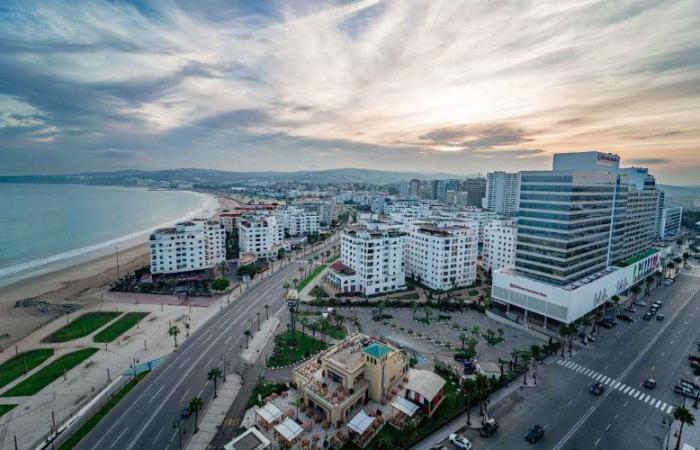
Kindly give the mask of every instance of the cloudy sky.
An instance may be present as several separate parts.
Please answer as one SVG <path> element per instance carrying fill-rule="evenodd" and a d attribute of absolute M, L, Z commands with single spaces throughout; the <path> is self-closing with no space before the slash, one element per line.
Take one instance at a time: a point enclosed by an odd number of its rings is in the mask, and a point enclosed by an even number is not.
<path fill-rule="evenodd" d="M 648 165 L 663 183 L 700 184 L 700 4 L 699 0 L 659 1 L 436 1 L 253 1 L 57 1 L 5 0 L 0 3 L 0 174 L 58 173 L 133 168 L 201 167 L 234 170 L 289 170 L 357 167 L 461 174 L 551 167 L 551 153 L 595 149 L 619 153 L 627 164 Z"/>

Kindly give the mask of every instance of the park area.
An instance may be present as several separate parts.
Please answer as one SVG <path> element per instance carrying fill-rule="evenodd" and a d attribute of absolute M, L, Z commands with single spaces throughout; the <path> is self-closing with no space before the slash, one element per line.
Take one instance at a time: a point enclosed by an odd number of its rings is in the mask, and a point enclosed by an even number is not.
<path fill-rule="evenodd" d="M 55 380 L 93 355 L 99 349 L 95 348 L 86 348 L 69 353 L 58 358 L 54 361 L 30 376 L 1 395 L 3 397 L 16 397 L 27 396 L 36 394 Z"/>
<path fill-rule="evenodd" d="M 54 343 L 58 343 L 65 342 L 84 337 L 97 330 L 122 314 L 118 312 L 91 312 L 84 314 L 56 331 L 45 338 L 43 342 Z"/>
<path fill-rule="evenodd" d="M 273 354 L 267 361 L 267 367 L 283 367 L 302 360 L 327 348 L 327 344 L 304 334 L 296 330 L 293 337 L 287 332 L 275 336 Z"/>
<path fill-rule="evenodd" d="M 129 312 L 100 332 L 93 338 L 94 342 L 99 343 L 108 343 L 113 341 L 130 329 L 135 326 L 144 318 L 149 314 L 146 312 Z"/>
<path fill-rule="evenodd" d="M 41 364 L 54 354 L 54 349 L 38 349 L 17 354 L 17 355 L 0 365 L 0 389 L 13 381 Z"/>

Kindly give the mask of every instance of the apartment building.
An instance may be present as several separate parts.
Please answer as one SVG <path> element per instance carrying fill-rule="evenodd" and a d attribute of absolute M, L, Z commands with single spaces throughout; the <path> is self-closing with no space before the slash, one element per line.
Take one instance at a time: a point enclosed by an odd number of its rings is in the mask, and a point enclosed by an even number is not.
<path fill-rule="evenodd" d="M 279 249 L 283 247 L 283 229 L 277 221 L 277 216 L 270 214 L 252 214 L 242 217 L 238 224 L 239 238 L 239 246 L 241 254 L 248 253 L 252 254 L 259 258 L 273 259 L 277 256 Z"/>
<path fill-rule="evenodd" d="M 225 231 L 222 225 L 216 222 L 203 219 L 196 219 L 191 221 L 179 223 L 173 227 L 158 229 L 151 234 L 149 240 L 151 259 L 151 274 L 170 274 L 209 269 L 226 260 L 225 239 Z"/>
<path fill-rule="evenodd" d="M 506 267 L 513 267 L 515 264 L 515 260 L 517 240 L 517 223 L 512 220 L 493 220 L 485 225 L 484 232 L 484 240 L 482 254 L 482 266 L 484 271 L 491 272 Z"/>
<path fill-rule="evenodd" d="M 486 194 L 486 179 L 481 177 L 477 177 L 475 178 L 467 178 L 464 182 L 462 190 L 468 193 L 467 206 L 482 207 L 483 201 Z"/>
<path fill-rule="evenodd" d="M 318 233 L 319 229 L 319 216 L 314 212 L 310 212 L 298 207 L 287 207 L 276 211 L 277 225 L 281 227 L 284 233 L 290 236 L 308 235 L 309 234 Z"/>
<path fill-rule="evenodd" d="M 621 182 L 627 181 L 629 187 L 627 195 L 627 201 L 625 212 L 624 243 L 620 252 L 620 256 L 615 260 L 623 260 L 644 252 L 656 240 L 657 225 L 656 223 L 660 198 L 660 192 L 656 187 L 655 179 L 646 168 L 626 168 L 618 171 L 625 178 L 621 178 Z"/>
<path fill-rule="evenodd" d="M 423 223 L 414 225 L 407 240 L 405 254 L 407 275 L 429 288 L 437 290 L 447 290 L 458 287 L 468 286 L 474 283 L 476 276 L 478 245 L 478 224 L 475 220 L 467 224 Z"/>
<path fill-rule="evenodd" d="M 408 233 L 395 229 L 373 229 L 364 225 L 350 228 L 344 231 L 341 236 L 341 256 L 340 263 L 331 268 L 327 277 L 328 281 L 343 292 L 358 292 L 369 295 L 405 289 L 405 277 L 404 246 Z"/>
<path fill-rule="evenodd" d="M 519 187 L 519 173 L 508 173 L 501 171 L 487 173 L 485 197 L 482 206 L 487 209 L 492 210 L 504 216 L 509 217 L 513 216 L 517 210 Z"/>

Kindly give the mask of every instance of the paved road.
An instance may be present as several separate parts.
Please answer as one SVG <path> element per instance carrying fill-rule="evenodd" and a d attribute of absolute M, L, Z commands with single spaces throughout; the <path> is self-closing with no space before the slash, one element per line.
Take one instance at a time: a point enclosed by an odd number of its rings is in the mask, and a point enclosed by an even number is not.
<path fill-rule="evenodd" d="M 179 449 L 178 431 L 172 426 L 180 417 L 181 411 L 193 397 L 199 396 L 206 401 L 212 395 L 213 386 L 205 377 L 212 367 L 221 367 L 223 358 L 230 361 L 229 372 L 244 372 L 238 356 L 245 339 L 243 333 L 257 318 L 256 312 L 261 312 L 264 319 L 264 305 L 270 305 L 270 316 L 285 307 L 283 282 L 287 279 L 296 278 L 300 264 L 305 264 L 305 256 L 298 262 L 293 262 L 262 280 L 212 318 L 182 343 L 175 353 L 169 355 L 164 362 L 129 393 L 78 445 L 78 449 L 106 450 L 113 449 L 125 450 L 134 449 Z M 183 422 L 182 444 L 192 432 L 194 416 Z"/>
<path fill-rule="evenodd" d="M 622 323 L 610 330 L 601 330 L 601 338 L 575 353 L 573 358 L 552 357 L 541 370 L 539 387 L 521 389 L 491 409 L 501 426 L 497 434 L 487 439 L 479 437 L 477 431 L 467 430 L 463 433 L 480 449 L 516 449 L 535 448 L 561 450 L 586 449 L 661 449 L 669 426 L 664 421 L 674 407 L 682 403 L 682 398 L 671 390 L 680 377 L 693 378 L 686 356 L 696 349 L 695 344 L 700 338 L 700 273 L 682 274 L 673 286 L 656 288 L 649 297 L 642 299 L 648 303 L 661 299 L 665 321 L 642 321 L 643 308 L 634 314 L 635 322 L 630 325 Z M 527 444 L 522 437 L 535 422 L 545 427 L 547 436 L 535 445 Z M 588 387 L 597 380 L 606 383 L 605 393 L 600 398 L 589 394 Z M 654 390 L 645 389 L 642 384 L 647 377 L 654 377 L 658 383 Z"/>

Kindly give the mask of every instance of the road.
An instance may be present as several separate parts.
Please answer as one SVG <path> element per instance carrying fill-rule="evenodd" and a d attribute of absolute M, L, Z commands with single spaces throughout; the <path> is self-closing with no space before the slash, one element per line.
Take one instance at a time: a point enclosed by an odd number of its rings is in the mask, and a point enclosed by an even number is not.
<path fill-rule="evenodd" d="M 179 449 L 178 430 L 172 425 L 180 419 L 181 411 L 193 397 L 198 396 L 207 401 L 213 393 L 213 384 L 207 381 L 207 372 L 214 367 L 221 367 L 223 360 L 231 361 L 228 372 L 244 372 L 239 356 L 245 339 L 243 332 L 257 319 L 256 312 L 261 312 L 264 318 L 264 305 L 270 305 L 270 317 L 285 306 L 283 285 L 285 280 L 298 277 L 298 269 L 313 252 L 267 276 L 214 316 L 181 344 L 161 365 L 145 378 L 123 399 L 110 412 L 76 447 L 81 450 L 138 449 Z M 186 442 L 193 429 L 193 415 L 182 426 L 182 443 Z"/>
<path fill-rule="evenodd" d="M 695 351 L 700 332 L 700 273 L 682 274 L 672 286 L 655 288 L 649 296 L 641 299 L 648 303 L 661 299 L 664 305 L 660 311 L 666 318 L 662 321 L 642 319 L 644 308 L 633 314 L 635 322 L 631 324 L 620 323 L 613 330 L 602 329 L 600 339 L 575 352 L 573 358 L 550 357 L 544 367 L 540 367 L 539 386 L 522 388 L 491 408 L 491 413 L 500 422 L 500 428 L 496 435 L 484 439 L 474 430 L 462 430 L 478 449 L 515 449 L 535 448 L 561 450 L 586 449 L 660 449 L 669 427 L 669 418 L 674 407 L 682 403 L 682 398 L 671 390 L 680 378 L 694 378 L 687 360 L 687 354 Z M 546 430 L 545 438 L 533 446 L 522 439 L 528 428 L 535 424 L 541 424 Z M 597 397 L 588 392 L 588 387 L 599 380 L 606 385 L 604 394 Z M 641 386 L 647 377 L 656 378 L 657 386 L 652 391 Z"/>

